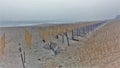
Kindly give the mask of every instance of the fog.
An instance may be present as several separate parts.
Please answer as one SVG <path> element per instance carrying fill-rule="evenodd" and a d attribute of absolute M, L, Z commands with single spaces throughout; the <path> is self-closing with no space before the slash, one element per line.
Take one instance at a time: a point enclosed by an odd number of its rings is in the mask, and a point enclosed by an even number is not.
<path fill-rule="evenodd" d="M 33 20 L 50 20 L 67 21 L 89 21 L 96 20 L 107 19 L 114 18 L 115 16 L 120 14 L 120 0 L 0 0 L 0 21 L 14 21 L 18 20 L 17 21 L 21 20 L 23 21 L 30 20 L 28 21 Z"/>

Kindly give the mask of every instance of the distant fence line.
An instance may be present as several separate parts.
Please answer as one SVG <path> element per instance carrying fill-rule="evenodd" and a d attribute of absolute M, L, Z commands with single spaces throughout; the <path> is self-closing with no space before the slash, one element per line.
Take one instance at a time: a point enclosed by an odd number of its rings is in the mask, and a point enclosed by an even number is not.
<path fill-rule="evenodd" d="M 51 43 L 51 39 L 50 38 L 51 36 L 55 38 L 56 38 L 57 35 L 60 35 L 67 36 L 67 34 L 72 34 L 72 39 L 74 39 L 74 36 L 81 36 L 82 37 L 86 35 L 86 33 L 90 33 L 89 32 L 94 30 L 95 29 L 99 26 L 107 22 L 105 21 L 102 22 L 93 24 L 89 24 L 89 23 L 82 26 L 80 25 L 82 24 L 75 24 L 61 25 L 57 25 L 44 27 L 40 27 L 39 30 L 39 35 L 41 39 L 44 39 L 42 40 L 46 43 Z M 25 41 L 29 48 L 32 48 L 32 36 L 30 32 L 26 29 L 25 30 Z M 3 54 L 5 46 L 5 37 L 6 39 L 5 34 L 4 32 L 2 36 L 0 39 L 0 55 Z M 68 38 L 67 41 L 69 46 L 69 35 L 68 37 L 65 38 Z"/>

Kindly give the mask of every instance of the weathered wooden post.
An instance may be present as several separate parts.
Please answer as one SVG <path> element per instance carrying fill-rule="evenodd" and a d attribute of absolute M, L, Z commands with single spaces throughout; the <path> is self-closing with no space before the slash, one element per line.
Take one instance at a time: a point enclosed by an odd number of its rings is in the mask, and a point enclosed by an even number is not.
<path fill-rule="evenodd" d="M 65 35 L 67 39 L 68 46 L 70 46 L 69 39 L 67 32 L 65 32 Z"/>
<path fill-rule="evenodd" d="M 5 34 L 4 32 L 0 40 L 0 55 L 3 55 L 5 46 Z"/>
<path fill-rule="evenodd" d="M 23 58 L 22 51 L 21 47 L 20 46 L 19 50 L 22 62 L 23 68 L 25 68 L 25 55 Z"/>
<path fill-rule="evenodd" d="M 25 30 L 25 39 L 26 43 L 29 47 L 30 49 L 32 46 L 32 40 L 30 32 L 27 30 Z"/>

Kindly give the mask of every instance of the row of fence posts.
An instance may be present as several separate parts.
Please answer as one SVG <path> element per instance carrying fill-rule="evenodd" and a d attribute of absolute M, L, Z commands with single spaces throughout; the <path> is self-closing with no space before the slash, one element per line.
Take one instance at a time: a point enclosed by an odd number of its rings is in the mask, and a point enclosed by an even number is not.
<path fill-rule="evenodd" d="M 58 37 L 56 36 L 61 35 L 59 36 L 63 37 L 62 39 L 64 44 L 64 37 L 65 36 L 66 37 L 68 46 L 70 46 L 69 38 L 68 34 L 71 33 L 72 33 L 72 40 L 76 40 L 79 41 L 73 37 L 76 36 L 81 36 L 81 37 L 87 33 L 93 30 L 99 26 L 105 23 L 105 22 L 106 21 L 95 24 L 89 25 L 84 27 L 80 27 L 80 25 L 67 25 L 69 26 L 65 25 L 52 26 L 48 27 L 50 26 L 46 27 L 40 27 L 40 36 L 43 40 L 44 43 L 48 43 L 51 48 L 51 43 L 52 43 L 50 39 L 50 35 L 51 35 L 55 38 L 57 39 Z M 32 46 L 32 37 L 30 36 L 32 36 L 30 32 L 29 31 L 25 29 L 25 39 L 26 43 L 31 50 Z M 3 33 L 2 37 L 0 39 L 0 54 L 1 56 L 4 52 L 5 44 L 5 33 Z M 25 63 L 24 65 L 25 61 L 25 51 L 22 55 L 22 50 L 20 47 L 19 49 L 20 54 L 21 52 L 20 56 L 21 54 L 22 65 L 23 63 L 23 68 L 25 68 Z"/>
<path fill-rule="evenodd" d="M 49 27 L 51 28 L 47 27 L 47 30 L 46 27 L 41 28 L 40 26 L 40 37 L 45 41 L 43 42 L 50 43 L 50 35 L 54 35 L 52 36 L 56 38 L 57 35 L 59 35 L 63 37 L 62 40 L 63 38 L 63 43 L 64 41 L 64 36 L 66 36 L 68 44 L 69 47 L 69 36 L 68 35 L 71 31 L 72 35 L 72 40 L 77 40 L 73 37 L 76 36 L 82 36 L 82 34 L 86 35 L 86 33 L 88 33 L 96 28 L 106 22 L 104 21 L 105 22 L 96 23 L 98 24 L 94 24 L 87 26 L 79 28 L 81 27 L 77 26 L 77 27 L 73 25 L 71 25 L 68 27 L 69 26 L 65 26 L 63 25 L 59 27 L 61 28 L 56 28 L 58 27 L 57 25 L 55 29 L 55 26 L 53 26 Z M 30 49 L 31 47 L 32 49 L 32 40 L 31 33 L 29 31 L 25 29 L 25 39 L 26 43 Z M 3 33 L 2 37 L 0 39 L 0 51 L 1 49 L 0 54 L 3 54 L 5 46 L 5 33 Z"/>
<path fill-rule="evenodd" d="M 44 28 L 40 28 L 40 37 L 44 40 L 46 41 L 44 42 L 48 42 L 46 43 L 50 42 L 50 38 L 49 40 L 51 34 L 54 38 L 55 37 L 58 35 L 63 36 L 63 35 L 67 36 L 67 34 L 71 32 L 72 34 L 72 40 L 74 40 L 74 35 L 78 35 L 78 36 L 83 33 L 84 33 L 84 34 L 89 32 L 93 30 L 104 23 L 106 22 L 104 21 L 105 22 L 101 22 L 96 24 L 90 25 L 83 27 L 80 28 L 79 26 L 76 27 L 75 25 L 65 26 L 63 25 L 59 27 L 61 28 L 57 28 L 59 26 L 56 26 L 56 29 L 54 26 L 52 26 L 49 28 L 48 26 L 47 30 L 45 26 L 45 28 L 43 27 Z M 29 31 L 25 29 L 25 40 L 29 48 L 33 47 L 32 46 L 32 39 L 31 35 Z M 5 48 L 5 34 L 4 32 L 0 40 L 0 44 L 1 44 L 0 48 L 3 49 Z"/>

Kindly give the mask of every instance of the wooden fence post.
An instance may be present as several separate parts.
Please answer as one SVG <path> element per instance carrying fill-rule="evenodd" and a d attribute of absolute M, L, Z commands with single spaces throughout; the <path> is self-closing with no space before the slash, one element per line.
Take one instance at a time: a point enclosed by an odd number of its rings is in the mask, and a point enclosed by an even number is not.
<path fill-rule="evenodd" d="M 25 30 L 25 40 L 26 42 L 30 49 L 32 46 L 32 40 L 30 32 L 27 30 Z"/>

